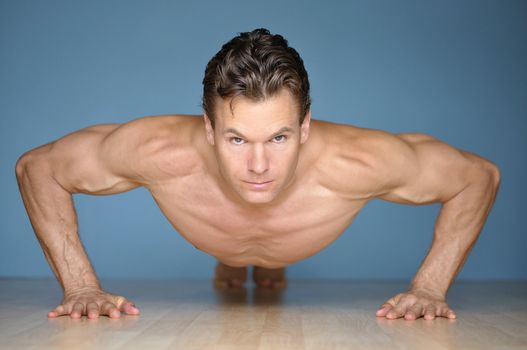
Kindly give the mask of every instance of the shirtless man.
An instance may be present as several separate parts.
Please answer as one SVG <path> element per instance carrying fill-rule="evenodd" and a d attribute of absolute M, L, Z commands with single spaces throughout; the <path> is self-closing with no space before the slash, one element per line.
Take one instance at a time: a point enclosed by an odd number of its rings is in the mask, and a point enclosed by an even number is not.
<path fill-rule="evenodd" d="M 103 315 L 119 317 L 121 312 L 138 315 L 139 311 L 131 301 L 103 290 L 80 241 L 72 194 L 109 195 L 128 191 L 139 186 L 147 188 L 164 214 L 178 232 L 198 249 L 217 258 L 215 281 L 219 285 L 239 286 L 245 282 L 247 266 L 254 266 L 253 277 L 259 286 L 285 286 L 284 267 L 315 254 L 336 240 L 351 223 L 363 206 L 373 197 L 404 204 L 420 205 L 441 202 L 442 207 L 436 222 L 431 248 L 407 290 L 386 301 L 375 314 L 379 317 L 412 319 L 441 317 L 456 318 L 446 301 L 447 291 L 464 263 L 486 220 L 499 187 L 500 173 L 495 164 L 479 156 L 450 146 L 428 135 L 415 133 L 393 134 L 383 131 L 333 123 L 311 118 L 308 78 L 301 59 L 283 37 L 260 29 L 239 35 L 223 46 L 207 65 L 204 78 L 203 115 L 168 115 L 143 117 L 123 124 L 100 124 L 82 129 L 29 151 L 20 157 L 16 166 L 18 184 L 30 221 L 46 257 L 64 292 L 64 300 L 47 316 L 96 317 Z"/>

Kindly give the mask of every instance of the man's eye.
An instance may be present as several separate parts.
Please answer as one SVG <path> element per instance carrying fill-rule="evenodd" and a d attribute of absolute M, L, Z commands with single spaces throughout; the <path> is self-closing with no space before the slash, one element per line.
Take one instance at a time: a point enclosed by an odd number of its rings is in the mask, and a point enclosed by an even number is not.
<path fill-rule="evenodd" d="M 243 139 L 242 139 L 238 137 L 234 137 L 230 139 L 231 141 L 231 143 L 233 143 L 237 145 L 239 145 L 243 143 Z"/>
<path fill-rule="evenodd" d="M 284 135 L 279 135 L 275 137 L 274 136 L 274 140 L 278 142 L 276 143 L 281 143 L 285 142 L 286 138 L 286 136 Z"/>

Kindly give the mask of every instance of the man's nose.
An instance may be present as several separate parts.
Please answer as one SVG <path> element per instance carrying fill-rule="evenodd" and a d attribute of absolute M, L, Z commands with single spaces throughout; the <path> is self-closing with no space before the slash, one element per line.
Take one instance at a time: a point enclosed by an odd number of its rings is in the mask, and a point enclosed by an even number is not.
<path fill-rule="evenodd" d="M 269 162 L 266 156 L 264 146 L 257 144 L 253 146 L 248 164 L 249 171 L 258 174 L 263 174 L 268 170 L 269 166 Z"/>

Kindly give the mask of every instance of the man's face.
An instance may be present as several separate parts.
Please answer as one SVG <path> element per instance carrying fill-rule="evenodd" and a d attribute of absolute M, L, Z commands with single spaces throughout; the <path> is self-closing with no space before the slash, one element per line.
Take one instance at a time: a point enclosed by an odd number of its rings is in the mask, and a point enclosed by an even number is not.
<path fill-rule="evenodd" d="M 262 102 L 254 102 L 242 96 L 234 98 L 231 111 L 229 104 L 231 99 L 217 99 L 215 127 L 213 131 L 208 117 L 204 115 L 208 142 L 214 147 L 221 175 L 228 185 L 246 202 L 254 204 L 263 204 L 271 202 L 286 187 L 291 184 L 295 177 L 295 172 L 299 157 L 300 145 L 307 140 L 309 131 L 310 113 L 307 114 L 301 127 L 299 123 L 299 113 L 293 97 L 287 89 L 282 89 L 280 93 Z"/>

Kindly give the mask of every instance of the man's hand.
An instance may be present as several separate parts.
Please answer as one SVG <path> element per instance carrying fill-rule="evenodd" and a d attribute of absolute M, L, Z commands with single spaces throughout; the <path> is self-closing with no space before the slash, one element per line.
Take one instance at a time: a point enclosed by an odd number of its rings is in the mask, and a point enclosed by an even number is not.
<path fill-rule="evenodd" d="M 98 315 L 106 315 L 112 318 L 119 318 L 121 312 L 132 315 L 139 315 L 140 311 L 136 308 L 134 303 L 121 296 L 114 295 L 97 288 L 83 288 L 65 293 L 62 303 L 53 310 L 48 313 L 48 317 L 52 318 L 64 315 L 69 315 L 73 318 L 79 318 L 84 315 L 91 319 L 100 317 Z"/>
<path fill-rule="evenodd" d="M 411 290 L 407 292 L 398 294 L 384 303 L 376 313 L 376 316 L 392 319 L 403 317 L 407 320 L 414 320 L 422 316 L 427 320 L 432 320 L 437 316 L 452 319 L 456 318 L 454 311 L 448 306 L 443 297 L 425 291 Z"/>

